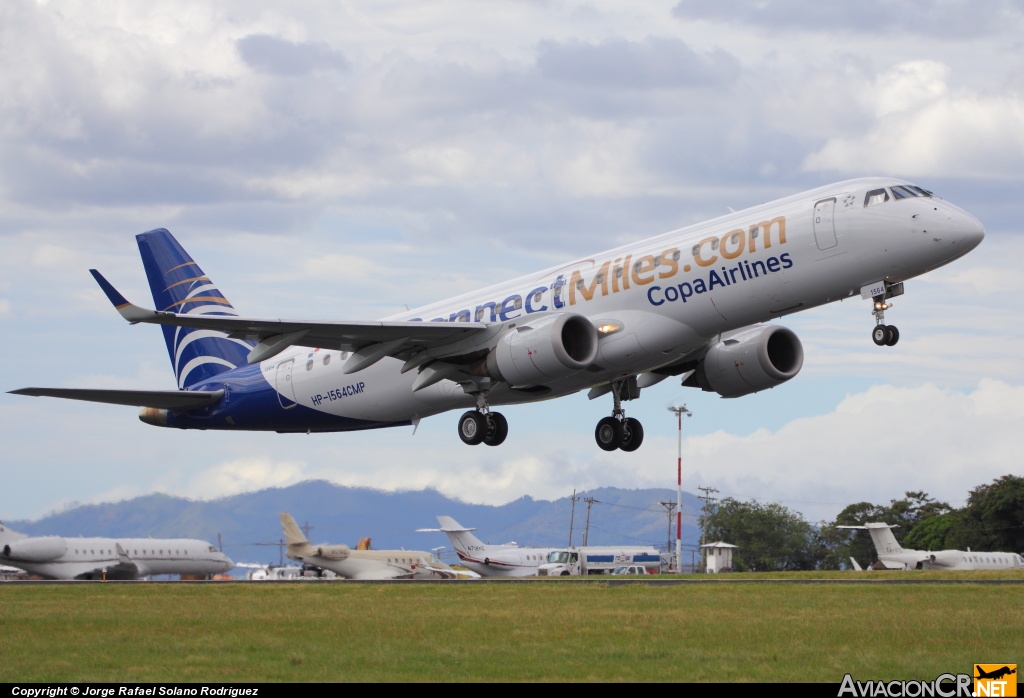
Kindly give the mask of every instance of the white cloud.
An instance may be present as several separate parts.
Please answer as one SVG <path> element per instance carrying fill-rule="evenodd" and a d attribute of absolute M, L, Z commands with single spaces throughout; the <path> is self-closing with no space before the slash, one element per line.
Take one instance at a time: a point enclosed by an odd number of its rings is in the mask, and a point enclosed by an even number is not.
<path fill-rule="evenodd" d="M 997 94 L 974 93 L 965 89 L 951 91 L 947 85 L 949 67 L 936 61 L 914 61 L 901 64 L 882 74 L 862 94 L 861 100 L 873 106 L 878 118 L 863 135 L 832 137 L 821 149 L 806 156 L 803 165 L 808 171 L 871 172 L 892 172 L 909 176 L 968 177 L 1019 176 L 1024 165 L 1024 98 L 1012 92 Z"/>
<path fill-rule="evenodd" d="M 226 462 L 205 470 L 189 478 L 183 491 L 173 493 L 199 499 L 207 500 L 274 487 L 286 487 L 310 478 L 305 475 L 306 464 L 295 460 L 277 461 L 268 457 L 247 457 Z"/>
<path fill-rule="evenodd" d="M 698 473 L 702 483 L 717 486 L 724 496 L 782 502 L 812 518 L 832 518 L 844 505 L 864 500 L 883 504 L 909 490 L 924 490 L 959 507 L 970 488 L 1008 473 L 1021 474 L 1017 428 L 1024 416 L 1024 387 L 985 379 L 970 393 L 942 390 L 931 384 L 910 388 L 879 386 L 847 397 L 831 413 L 794 421 L 776 432 L 760 431 L 745 437 L 721 433 L 688 439 L 685 460 Z"/>

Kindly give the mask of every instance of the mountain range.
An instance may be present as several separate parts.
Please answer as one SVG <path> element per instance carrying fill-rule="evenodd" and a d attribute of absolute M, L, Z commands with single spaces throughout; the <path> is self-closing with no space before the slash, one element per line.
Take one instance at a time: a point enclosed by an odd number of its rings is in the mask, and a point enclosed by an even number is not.
<path fill-rule="evenodd" d="M 576 494 L 575 512 L 571 496 L 549 501 L 524 497 L 499 506 L 466 503 L 432 490 L 386 492 L 374 489 L 345 487 L 322 481 L 306 481 L 288 487 L 271 488 L 203 502 L 157 493 L 117 502 L 75 506 L 34 521 L 6 521 L 11 529 L 32 535 L 124 537 L 197 538 L 219 544 L 235 562 L 280 563 L 281 557 L 279 512 L 289 511 L 302 526 L 309 526 L 307 536 L 315 543 L 344 543 L 354 547 L 361 537 L 371 537 L 373 548 L 427 550 L 444 546 L 443 559 L 455 561 L 447 536 L 441 533 L 417 533 L 416 529 L 437 527 L 436 515 L 449 515 L 466 527 L 476 527 L 476 535 L 485 542 L 542 546 L 567 545 L 572 522 L 572 544 L 581 545 L 586 528 L 590 545 L 650 545 L 664 549 L 668 536 L 668 517 L 661 501 L 675 501 L 675 490 L 602 488 Z M 697 524 L 701 503 L 694 495 L 683 492 L 683 555 L 696 548 L 700 535 Z M 588 499 L 592 500 L 587 529 Z"/>

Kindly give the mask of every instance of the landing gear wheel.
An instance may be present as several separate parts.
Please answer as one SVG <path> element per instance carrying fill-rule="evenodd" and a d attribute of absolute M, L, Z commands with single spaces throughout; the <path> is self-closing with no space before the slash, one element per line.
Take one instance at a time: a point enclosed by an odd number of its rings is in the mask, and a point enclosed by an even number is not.
<path fill-rule="evenodd" d="M 888 346 L 894 346 L 899 340 L 900 335 L 898 330 L 896 326 L 887 326 L 889 337 L 885 343 Z"/>
<path fill-rule="evenodd" d="M 872 341 L 878 346 L 883 346 L 888 343 L 890 336 L 889 326 L 884 325 L 877 325 L 872 331 Z"/>
<path fill-rule="evenodd" d="M 486 425 L 483 439 L 483 443 L 489 446 L 497 446 L 504 442 L 508 434 L 508 425 L 507 421 L 502 414 L 495 412 L 489 412 L 485 417 Z"/>
<path fill-rule="evenodd" d="M 623 439 L 623 427 L 621 422 L 617 418 L 609 416 L 601 419 L 598 423 L 595 432 L 595 438 L 599 447 L 603 450 L 608 451 L 613 451 L 619 448 Z"/>
<path fill-rule="evenodd" d="M 627 452 L 631 452 L 637 450 L 643 442 L 644 432 L 642 425 L 639 420 L 632 418 L 625 418 L 622 423 L 622 438 L 620 442 L 620 449 Z"/>
<path fill-rule="evenodd" d="M 477 411 L 468 411 L 461 416 L 458 423 L 459 436 L 464 443 L 468 445 L 476 445 L 481 443 L 484 439 L 487 432 L 487 426 L 485 416 L 481 413 Z"/>

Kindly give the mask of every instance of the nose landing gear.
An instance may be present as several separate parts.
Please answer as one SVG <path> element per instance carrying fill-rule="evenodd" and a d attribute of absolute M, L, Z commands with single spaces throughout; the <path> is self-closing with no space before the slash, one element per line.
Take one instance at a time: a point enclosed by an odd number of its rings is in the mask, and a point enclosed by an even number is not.
<path fill-rule="evenodd" d="M 894 346 L 901 337 L 897 326 L 885 324 L 885 311 L 891 308 L 892 304 L 885 302 L 890 298 L 903 294 L 903 282 L 893 284 L 886 281 L 866 287 L 871 289 L 873 305 L 872 313 L 875 319 L 876 325 L 872 331 L 872 341 L 879 346 Z"/>
<path fill-rule="evenodd" d="M 644 432 L 642 425 L 639 420 L 632 418 L 627 418 L 621 404 L 624 393 L 627 400 L 632 399 L 639 396 L 639 389 L 636 384 L 636 376 L 612 382 L 612 392 L 614 403 L 612 416 L 603 418 L 599 421 L 595 430 L 595 439 L 598 445 L 602 450 L 611 451 L 618 449 L 629 452 L 637 450 L 643 442 Z"/>

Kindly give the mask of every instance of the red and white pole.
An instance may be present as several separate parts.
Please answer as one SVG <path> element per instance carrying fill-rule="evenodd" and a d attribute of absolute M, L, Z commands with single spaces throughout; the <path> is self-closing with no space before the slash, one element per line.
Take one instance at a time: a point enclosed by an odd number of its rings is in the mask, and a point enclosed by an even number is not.
<path fill-rule="evenodd" d="M 678 439 L 677 472 L 677 524 L 676 549 L 675 553 L 676 561 L 676 572 L 681 574 L 681 566 L 682 562 L 681 553 L 681 524 L 682 494 L 681 479 L 682 481 L 681 460 L 682 422 L 682 418 L 684 414 L 689 417 L 693 414 L 688 410 L 685 405 L 680 406 L 670 407 L 668 409 L 677 415 Z"/>

